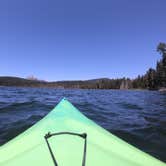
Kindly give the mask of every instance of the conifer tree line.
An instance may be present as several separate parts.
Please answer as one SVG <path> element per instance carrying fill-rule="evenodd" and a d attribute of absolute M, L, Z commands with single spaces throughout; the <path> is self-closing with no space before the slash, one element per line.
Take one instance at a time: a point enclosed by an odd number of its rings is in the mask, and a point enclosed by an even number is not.
<path fill-rule="evenodd" d="M 132 81 L 133 88 L 149 89 L 153 90 L 154 89 L 158 89 L 166 87 L 166 43 L 159 43 L 157 47 L 157 50 L 162 56 L 161 60 L 158 61 L 156 65 L 156 69 L 154 69 L 150 68 L 146 73 L 146 74 L 142 76 L 138 76 L 137 78 Z"/>
<path fill-rule="evenodd" d="M 102 79 L 97 79 L 90 83 L 90 82 L 86 81 L 82 84 L 79 84 L 79 87 L 82 88 L 86 88 L 105 89 L 143 89 L 156 90 L 162 88 L 166 88 L 166 43 L 162 43 L 162 42 L 158 44 L 157 49 L 157 53 L 158 51 L 161 55 L 162 56 L 160 60 L 157 62 L 156 67 L 155 69 L 150 68 L 145 74 L 141 76 L 139 75 L 134 79 L 127 78 L 113 79 L 106 79 L 108 78 Z"/>
<path fill-rule="evenodd" d="M 92 81 L 79 82 L 81 83 L 76 85 L 80 88 L 84 88 L 107 89 L 143 89 L 156 90 L 162 88 L 166 88 L 166 43 L 162 43 L 162 42 L 158 44 L 157 49 L 157 53 L 158 51 L 161 55 L 162 56 L 160 60 L 157 62 L 156 67 L 155 69 L 151 68 L 143 75 L 142 76 L 138 75 L 139 76 L 134 79 L 127 78 L 113 79 L 106 79 L 108 78 L 101 79 L 97 79 Z"/>

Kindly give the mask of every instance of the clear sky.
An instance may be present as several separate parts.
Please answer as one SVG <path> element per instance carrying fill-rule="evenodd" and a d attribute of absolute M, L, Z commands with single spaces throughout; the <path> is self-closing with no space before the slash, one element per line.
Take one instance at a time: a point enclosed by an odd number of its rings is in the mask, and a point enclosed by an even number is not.
<path fill-rule="evenodd" d="M 166 0 L 77 0 L 0 0 L 0 75 L 3 76 L 7 75 L 12 76 L 26 77 L 30 75 L 34 75 L 40 79 L 51 80 L 66 80 L 87 79 L 105 77 L 113 78 L 122 77 L 135 77 L 139 74 L 144 74 L 149 67 L 155 67 L 156 61 L 161 57 L 156 51 L 156 46 L 161 41 L 166 43 Z"/>

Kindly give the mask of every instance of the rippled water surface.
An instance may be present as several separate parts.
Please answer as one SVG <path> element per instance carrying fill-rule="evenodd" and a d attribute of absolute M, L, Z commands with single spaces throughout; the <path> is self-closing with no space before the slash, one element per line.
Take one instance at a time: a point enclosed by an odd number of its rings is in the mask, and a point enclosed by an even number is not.
<path fill-rule="evenodd" d="M 155 91 L 140 91 L 106 90 L 77 90 L 51 89 L 29 88 L 0 87 L 0 145 L 2 145 L 31 126 L 43 117 L 64 97 L 71 101 L 81 112 L 104 128 L 137 147 L 161 160 L 166 162 L 166 94 Z"/>

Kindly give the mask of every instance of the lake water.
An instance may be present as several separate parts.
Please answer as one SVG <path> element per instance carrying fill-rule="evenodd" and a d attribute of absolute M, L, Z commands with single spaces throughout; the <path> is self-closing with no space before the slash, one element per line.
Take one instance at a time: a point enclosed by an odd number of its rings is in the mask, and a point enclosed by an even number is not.
<path fill-rule="evenodd" d="M 31 88 L 0 87 L 0 145 L 2 145 L 13 138 L 17 135 L 25 130 L 44 117 L 64 96 L 75 105 L 81 112 L 107 130 L 133 145 L 161 160 L 166 162 L 166 94 L 155 91 L 109 90 L 85 90 L 73 89 L 75 90 L 67 89 L 53 89 Z"/>

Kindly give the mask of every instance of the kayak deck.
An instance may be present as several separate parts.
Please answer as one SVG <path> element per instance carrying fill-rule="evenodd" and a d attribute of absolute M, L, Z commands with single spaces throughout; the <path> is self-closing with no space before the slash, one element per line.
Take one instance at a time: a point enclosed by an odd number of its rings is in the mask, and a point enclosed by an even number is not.
<path fill-rule="evenodd" d="M 4 145 L 0 147 L 0 166 L 20 166 L 22 165 L 27 166 L 31 165 L 48 166 L 54 166 L 54 163 L 47 145 L 46 141 L 44 137 L 48 132 L 52 133 L 65 132 L 69 132 L 76 133 L 80 134 L 85 133 L 87 134 L 87 142 L 86 157 L 85 166 L 102 166 L 100 165 L 112 166 L 166 166 L 166 164 L 143 152 L 125 142 L 102 128 L 86 117 L 66 99 L 62 99 L 62 101 L 45 117 L 30 128 L 15 138 Z M 71 135 L 63 134 L 53 137 L 49 138 L 49 143 L 55 158 L 59 166 L 81 166 L 82 164 L 84 149 L 84 141 L 82 138 Z"/>

